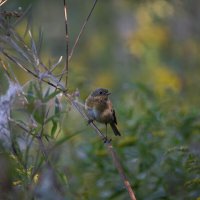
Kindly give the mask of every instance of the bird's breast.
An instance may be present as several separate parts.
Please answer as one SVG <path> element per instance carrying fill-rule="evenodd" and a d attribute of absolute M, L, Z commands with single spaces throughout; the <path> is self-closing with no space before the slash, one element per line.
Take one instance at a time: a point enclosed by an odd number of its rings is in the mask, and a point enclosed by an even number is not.
<path fill-rule="evenodd" d="M 86 110 L 87 110 L 90 117 L 97 121 L 101 123 L 110 123 L 114 121 L 113 114 L 112 105 L 110 101 L 106 96 L 106 98 L 102 97 L 101 98 L 97 97 L 89 97 L 86 101 Z"/>
<path fill-rule="evenodd" d="M 111 109 L 108 108 L 102 111 L 97 110 L 99 109 L 93 109 L 93 113 L 96 121 L 103 123 L 109 123 L 113 122 L 113 114 Z"/>

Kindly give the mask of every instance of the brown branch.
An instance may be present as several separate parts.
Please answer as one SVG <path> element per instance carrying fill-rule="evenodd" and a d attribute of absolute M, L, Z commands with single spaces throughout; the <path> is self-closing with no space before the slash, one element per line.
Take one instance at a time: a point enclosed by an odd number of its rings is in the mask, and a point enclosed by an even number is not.
<path fill-rule="evenodd" d="M 64 14 L 65 26 L 65 30 L 66 38 L 65 36 L 66 42 L 66 57 L 65 66 L 66 76 L 65 87 L 67 90 L 68 75 L 68 68 L 69 62 L 68 57 L 69 51 L 68 53 L 69 49 L 69 39 L 68 28 L 68 24 L 67 9 L 66 2 L 67 1 L 63 0 L 64 2 Z M 62 74 L 61 78 L 62 80 L 62 76 L 63 76 Z"/>
<path fill-rule="evenodd" d="M 121 179 L 122 179 L 125 186 L 129 194 L 131 200 L 136 200 L 136 198 L 133 190 L 132 189 L 130 184 L 125 174 L 121 164 L 118 157 L 116 152 L 111 144 L 112 143 L 106 143 L 106 148 L 107 146 L 108 151 L 111 156 L 113 160 L 113 162 L 118 171 L 119 175 L 120 173 Z"/>
<path fill-rule="evenodd" d="M 1 15 L 5 17 L 10 17 L 8 18 L 12 17 L 16 17 L 19 18 L 22 14 L 22 13 L 15 11 L 10 11 L 12 12 L 6 11 L 2 11 L 4 12 L 0 12 L 0 16 Z M 1 5 L 1 4 L 0 3 L 0 5 Z"/>
<path fill-rule="evenodd" d="M 71 60 L 73 53 L 75 49 L 82 34 L 88 21 L 89 21 L 89 19 L 95 7 L 98 0 L 95 0 L 93 5 L 83 25 L 84 26 L 82 26 L 80 31 L 77 37 L 77 39 L 76 39 L 74 44 L 70 52 L 69 56 L 68 60 L 69 58 L 69 62 Z"/>
<path fill-rule="evenodd" d="M 69 62 L 68 56 L 69 52 L 69 41 L 68 26 L 68 20 L 67 9 L 66 0 L 63 0 L 64 8 L 64 14 L 65 30 L 65 38 L 66 46 L 65 55 L 66 53 L 65 65 L 62 71 L 61 75 L 59 79 L 59 83 L 62 79 L 64 74 L 66 74 L 65 83 L 65 87 L 67 91 L 68 76 Z"/>
<path fill-rule="evenodd" d="M 5 3 L 6 3 L 7 0 L 3 0 L 1 1 L 0 2 L 0 6 L 1 6 Z"/>

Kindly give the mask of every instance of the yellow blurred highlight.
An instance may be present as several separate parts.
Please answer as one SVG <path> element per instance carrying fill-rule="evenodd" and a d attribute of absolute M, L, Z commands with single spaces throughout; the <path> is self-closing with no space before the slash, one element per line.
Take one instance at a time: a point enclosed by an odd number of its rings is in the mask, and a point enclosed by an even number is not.
<path fill-rule="evenodd" d="M 18 180 L 16 181 L 15 181 L 11 184 L 13 184 L 13 186 L 21 185 L 22 181 Z"/>
<path fill-rule="evenodd" d="M 165 132 L 162 130 L 158 131 L 153 131 L 152 134 L 153 136 L 158 137 L 164 137 L 165 136 Z"/>
<path fill-rule="evenodd" d="M 169 35 L 168 29 L 164 26 L 156 23 L 155 18 L 155 16 L 162 18 L 173 15 L 174 11 L 174 10 L 173 6 L 169 3 L 165 1 L 157 1 L 153 2 L 150 2 L 140 6 L 137 10 L 137 13 L 134 13 L 136 16 L 138 26 L 136 30 L 127 42 L 130 49 L 131 53 L 138 57 L 140 57 L 144 54 L 147 49 L 147 47 L 156 48 L 157 48 L 165 44 L 167 44 Z"/>
<path fill-rule="evenodd" d="M 177 75 L 170 69 L 166 67 L 162 66 L 163 67 L 154 67 L 154 69 L 148 74 L 151 74 L 151 83 L 152 83 L 154 87 L 156 92 L 161 95 L 162 95 L 167 91 L 165 90 L 169 89 L 175 92 L 179 92 L 181 88 L 181 81 Z"/>
<path fill-rule="evenodd" d="M 126 136 L 126 137 L 120 140 L 118 144 L 119 147 L 123 147 L 132 146 L 137 142 L 138 138 L 135 136 Z"/>
<path fill-rule="evenodd" d="M 33 178 L 34 183 L 38 183 L 39 178 L 39 174 L 35 174 L 35 176 Z"/>
<path fill-rule="evenodd" d="M 144 26 L 152 24 L 154 19 L 155 19 L 155 16 L 162 18 L 167 18 L 165 17 L 172 16 L 174 13 L 174 9 L 172 5 L 166 1 L 162 1 L 158 0 L 160 1 L 151 2 L 144 4 L 146 5 L 142 4 L 138 9 L 136 15 L 137 20 L 138 24 Z"/>
<path fill-rule="evenodd" d="M 153 14 L 158 16 L 159 17 L 165 18 L 174 14 L 174 10 L 175 12 L 174 8 L 171 3 L 166 1 L 161 1 L 160 0 L 153 2 L 149 2 L 149 4 L 147 4 L 147 5 L 149 9 Z"/>
<path fill-rule="evenodd" d="M 108 153 L 104 150 L 97 150 L 96 152 L 95 150 L 95 155 L 99 157 L 105 157 L 107 154 Z"/>
<path fill-rule="evenodd" d="M 137 23 L 140 25 L 144 25 L 144 24 L 146 25 L 152 23 L 152 16 L 151 18 L 149 11 L 148 13 L 146 7 L 141 6 L 143 7 L 139 8 L 136 14 Z"/>
<path fill-rule="evenodd" d="M 152 26 L 142 27 L 136 32 L 134 34 L 128 41 L 128 45 L 132 54 L 138 57 L 140 57 L 145 54 L 145 52 L 147 49 L 147 47 L 156 48 L 158 48 L 168 43 L 168 29 L 167 31 L 166 27 L 153 25 Z"/>

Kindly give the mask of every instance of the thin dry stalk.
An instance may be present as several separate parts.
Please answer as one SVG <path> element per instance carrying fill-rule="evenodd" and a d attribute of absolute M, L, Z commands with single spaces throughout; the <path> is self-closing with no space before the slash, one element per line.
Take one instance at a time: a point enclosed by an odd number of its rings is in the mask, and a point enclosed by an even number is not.
<path fill-rule="evenodd" d="M 69 49 L 69 41 L 68 26 L 68 21 L 67 12 L 67 8 L 66 1 L 64 0 L 64 15 L 65 25 L 65 29 L 66 39 L 65 37 L 66 41 L 66 57 L 65 66 L 66 76 L 65 87 L 67 90 L 68 75 L 68 68 L 69 62 L 68 57 L 69 51 L 68 53 Z M 62 74 L 61 78 L 62 80 L 62 76 L 63 76 Z"/>
<path fill-rule="evenodd" d="M 69 55 L 69 61 L 70 61 L 73 55 L 75 49 L 82 34 L 86 26 L 87 22 L 88 22 L 91 15 L 95 7 L 98 0 L 95 0 L 93 5 L 84 23 L 82 26 L 80 31 L 77 37 L 73 46 Z"/>
<path fill-rule="evenodd" d="M 129 194 L 131 200 L 136 200 L 136 198 L 133 190 L 130 184 L 130 183 L 127 178 L 121 165 L 120 161 L 116 152 L 111 144 L 112 143 L 107 143 L 106 146 L 108 150 L 108 151 L 112 158 L 116 168 L 117 168 L 119 175 L 120 173 L 121 179 L 122 179 L 125 186 Z"/>

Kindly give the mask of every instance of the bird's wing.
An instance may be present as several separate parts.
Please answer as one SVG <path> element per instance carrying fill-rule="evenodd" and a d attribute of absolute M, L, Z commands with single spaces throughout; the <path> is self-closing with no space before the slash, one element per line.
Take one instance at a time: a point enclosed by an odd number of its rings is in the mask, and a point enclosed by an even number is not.
<path fill-rule="evenodd" d="M 117 119 L 115 114 L 115 110 L 113 108 L 113 113 L 114 123 L 117 124 Z"/>

